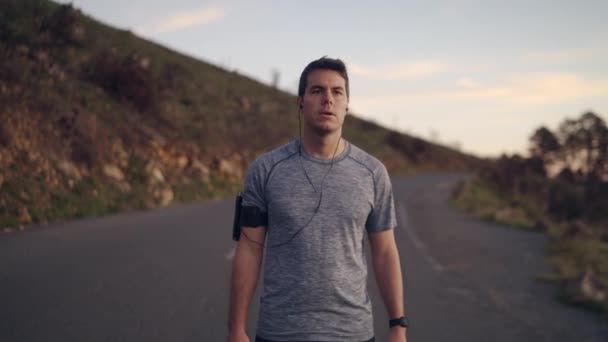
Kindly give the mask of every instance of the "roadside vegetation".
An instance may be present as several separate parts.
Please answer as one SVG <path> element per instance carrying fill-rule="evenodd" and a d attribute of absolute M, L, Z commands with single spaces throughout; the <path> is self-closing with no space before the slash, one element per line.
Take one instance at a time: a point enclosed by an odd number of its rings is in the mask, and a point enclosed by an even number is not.
<path fill-rule="evenodd" d="M 543 126 L 539 128 L 530 137 L 530 157 L 523 157 L 518 155 L 504 156 L 482 168 L 476 178 L 462 184 L 454 193 L 454 203 L 459 207 L 481 218 L 533 231 L 543 231 L 551 238 L 550 260 L 554 270 L 551 274 L 542 275 L 542 279 L 560 283 L 563 289 L 561 299 L 567 302 L 588 307 L 608 314 L 608 129 L 604 120 L 594 112 L 587 112 L 577 119 L 565 119 L 555 133 Z"/>

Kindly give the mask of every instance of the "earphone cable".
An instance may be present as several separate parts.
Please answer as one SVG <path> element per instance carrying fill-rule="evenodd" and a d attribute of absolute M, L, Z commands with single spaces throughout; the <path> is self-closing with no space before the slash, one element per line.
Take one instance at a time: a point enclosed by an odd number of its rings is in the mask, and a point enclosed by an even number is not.
<path fill-rule="evenodd" d="M 330 166 L 328 170 L 323 177 L 321 183 L 319 195 L 319 199 L 315 209 L 312 215 L 305 225 L 299 228 L 290 238 L 283 242 L 268 246 L 265 246 L 265 244 L 252 239 L 243 231 L 241 233 L 250 241 L 259 245 L 263 248 L 276 248 L 291 242 L 302 230 L 308 226 L 319 210 L 322 201 L 323 193 L 323 186 L 326 178 L 329 173 L 333 167 L 335 156 L 337 152 L 341 138 L 341 134 L 336 145 Z M 300 139 L 298 143 L 299 155 L 299 161 L 300 165 L 313 189 L 317 192 L 315 187 L 307 173 L 301 161 L 302 144 L 301 131 L 301 123 L 300 125 Z"/>

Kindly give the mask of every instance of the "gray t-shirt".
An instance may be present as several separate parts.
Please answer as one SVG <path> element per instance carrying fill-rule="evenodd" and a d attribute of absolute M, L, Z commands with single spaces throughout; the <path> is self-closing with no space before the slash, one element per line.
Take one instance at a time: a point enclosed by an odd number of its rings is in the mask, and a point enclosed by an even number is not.
<path fill-rule="evenodd" d="M 264 279 L 257 333 L 262 338 L 280 341 L 364 341 L 374 336 L 371 304 L 367 290 L 367 267 L 363 247 L 364 231 L 377 232 L 393 228 L 397 225 L 391 182 L 385 166 L 377 159 L 347 141 L 345 151 L 336 156 L 321 190 L 322 179 L 330 167 L 332 159 L 321 159 L 308 155 L 297 139 L 258 157 L 250 166 L 247 172 L 243 196 L 243 205 L 253 205 L 268 213 L 268 225 L 264 264 Z"/>

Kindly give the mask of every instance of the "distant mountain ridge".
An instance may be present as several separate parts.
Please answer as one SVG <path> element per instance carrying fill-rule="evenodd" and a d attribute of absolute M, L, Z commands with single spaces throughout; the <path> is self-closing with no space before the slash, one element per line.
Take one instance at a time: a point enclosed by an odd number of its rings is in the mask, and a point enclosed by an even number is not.
<path fill-rule="evenodd" d="M 155 207 L 170 204 L 225 196 L 238 190 L 247 166 L 258 154 L 292 139 L 297 133 L 297 112 L 294 96 L 241 75 L 195 59 L 142 39 L 127 31 L 115 29 L 102 24 L 69 5 L 62 5 L 46 0 L 5 0 L 0 3 L 0 206 L 0 229 L 124 210 Z M 469 170 L 483 162 L 478 158 L 387 129 L 351 115 L 345 120 L 344 137 L 381 159 L 393 174 L 404 174 L 427 170 Z"/>

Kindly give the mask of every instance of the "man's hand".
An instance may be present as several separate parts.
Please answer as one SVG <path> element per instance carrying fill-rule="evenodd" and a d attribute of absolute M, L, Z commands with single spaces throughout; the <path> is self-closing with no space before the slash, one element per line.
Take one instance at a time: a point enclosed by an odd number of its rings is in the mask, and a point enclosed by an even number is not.
<path fill-rule="evenodd" d="M 406 329 L 402 327 L 391 327 L 390 330 L 388 338 L 388 342 L 405 342 L 407 341 L 406 336 Z"/>
<path fill-rule="evenodd" d="M 242 331 L 234 332 L 230 332 L 228 338 L 228 342 L 250 342 L 250 340 L 244 331 L 240 330 Z"/>

